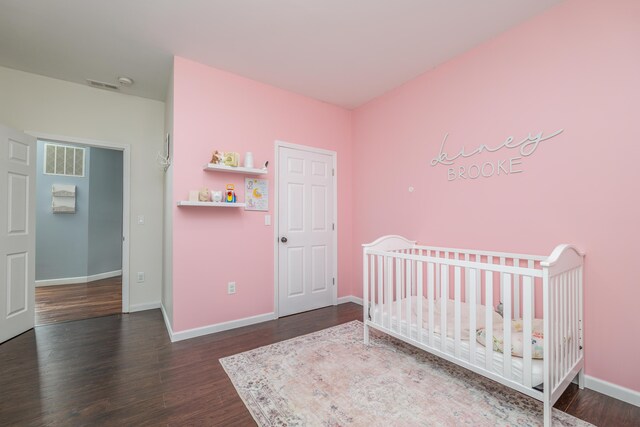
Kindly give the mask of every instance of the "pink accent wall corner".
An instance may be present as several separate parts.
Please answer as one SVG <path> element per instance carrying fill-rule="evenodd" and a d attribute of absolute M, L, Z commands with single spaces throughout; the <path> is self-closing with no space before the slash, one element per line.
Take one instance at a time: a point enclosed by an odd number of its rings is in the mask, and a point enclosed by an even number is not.
<path fill-rule="evenodd" d="M 177 56 L 174 60 L 174 202 L 187 199 L 189 190 L 205 187 L 223 190 L 227 183 L 234 183 L 240 200 L 244 200 L 244 175 L 203 172 L 202 168 L 216 148 L 222 151 L 253 152 L 255 166 L 261 166 L 269 160 L 269 174 L 263 177 L 269 180 L 270 205 L 268 214 L 274 215 L 274 157 L 276 140 L 337 151 L 338 164 L 338 251 L 340 259 L 338 275 L 338 296 L 353 294 L 351 267 L 352 249 L 351 111 L 324 103 L 185 59 Z M 173 221 L 174 267 L 173 272 L 174 328 L 176 332 L 274 312 L 274 225 L 264 226 L 264 212 L 225 208 L 177 208 L 174 203 Z M 229 296 L 226 288 L 229 281 L 237 282 L 237 293 Z"/>
<path fill-rule="evenodd" d="M 386 234 L 400 234 L 424 244 L 548 255 L 558 243 L 575 243 L 586 252 L 585 289 L 585 357 L 587 374 L 640 392 L 640 374 L 637 306 L 640 298 L 635 247 L 640 238 L 640 208 L 639 189 L 640 127 L 636 124 L 640 102 L 640 2 L 632 0 L 601 1 L 573 0 L 563 3 L 354 111 L 354 151 L 360 160 L 353 165 L 354 207 L 359 220 L 354 223 L 354 246 Z M 521 159 L 520 173 L 449 181 L 448 166 L 430 166 L 447 132 L 446 150 L 453 156 L 464 146 L 468 152 L 482 144 L 498 147 L 509 135 L 519 139 L 541 132 L 547 135 L 564 128 L 564 133 L 541 143 L 532 155 Z M 455 168 L 500 161 L 517 155 L 510 149 L 456 160 Z M 361 248 L 355 248 L 354 284 L 361 281 Z"/>

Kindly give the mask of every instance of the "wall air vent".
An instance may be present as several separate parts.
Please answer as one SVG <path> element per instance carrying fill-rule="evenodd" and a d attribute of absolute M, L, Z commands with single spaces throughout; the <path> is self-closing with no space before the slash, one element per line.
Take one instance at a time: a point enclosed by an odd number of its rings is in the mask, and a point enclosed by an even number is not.
<path fill-rule="evenodd" d="M 104 82 L 97 81 L 89 79 L 87 79 L 87 83 L 91 86 L 98 88 L 112 90 L 119 90 L 119 87 L 116 85 Z"/>

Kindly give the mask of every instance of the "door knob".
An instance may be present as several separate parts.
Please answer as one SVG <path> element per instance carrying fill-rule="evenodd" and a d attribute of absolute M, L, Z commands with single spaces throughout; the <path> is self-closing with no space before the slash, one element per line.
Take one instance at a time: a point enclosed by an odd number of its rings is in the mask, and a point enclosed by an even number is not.
<path fill-rule="evenodd" d="M 283 237 L 280 239 L 282 243 L 286 243 L 287 242 L 287 238 L 285 237 Z"/>

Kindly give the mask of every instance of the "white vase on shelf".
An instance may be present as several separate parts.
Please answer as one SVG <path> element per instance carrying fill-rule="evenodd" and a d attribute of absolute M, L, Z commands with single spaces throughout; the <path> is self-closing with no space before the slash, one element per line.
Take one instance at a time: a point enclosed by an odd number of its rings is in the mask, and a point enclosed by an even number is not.
<path fill-rule="evenodd" d="M 253 168 L 254 164 L 253 160 L 253 156 L 252 152 L 247 152 L 245 155 L 244 163 L 244 167 L 249 168 Z"/>

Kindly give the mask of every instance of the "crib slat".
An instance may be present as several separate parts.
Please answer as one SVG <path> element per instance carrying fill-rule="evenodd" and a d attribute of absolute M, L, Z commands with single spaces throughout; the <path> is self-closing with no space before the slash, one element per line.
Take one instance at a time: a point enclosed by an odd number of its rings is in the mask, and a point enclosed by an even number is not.
<path fill-rule="evenodd" d="M 411 295 L 413 296 L 417 295 L 417 276 L 416 278 L 417 270 L 417 261 L 413 259 L 412 264 L 412 282 Z M 416 249 L 413 250 L 413 255 L 420 255 L 420 250 Z"/>
<path fill-rule="evenodd" d="M 567 318 L 567 289 L 569 285 L 570 276 L 570 272 L 564 273 L 564 282 L 561 291 L 561 301 L 562 323 L 561 327 L 562 335 L 562 370 L 561 375 L 564 376 L 564 374 L 568 369 L 568 358 L 567 351 L 568 347 L 566 339 L 567 329 L 568 331 Z"/>
<path fill-rule="evenodd" d="M 464 273 L 465 281 L 465 285 L 464 289 L 465 293 L 464 301 L 467 302 L 469 301 L 470 284 L 469 275 L 470 268 L 469 267 L 465 267 Z M 470 261 L 470 254 L 471 253 L 468 252 L 464 253 L 464 257 L 465 261 Z"/>
<path fill-rule="evenodd" d="M 402 266 L 403 260 L 396 258 L 396 273 L 395 292 L 396 314 L 396 331 L 401 334 L 402 334 L 402 284 L 402 280 L 403 270 Z"/>
<path fill-rule="evenodd" d="M 369 306 L 370 282 L 368 275 L 369 273 L 368 265 L 371 257 L 365 251 L 363 254 L 363 282 L 365 285 L 363 291 L 363 322 L 367 323 L 369 311 L 368 310 Z M 364 338 L 365 344 L 368 344 L 368 336 L 365 332 Z M 368 328 L 365 326 L 365 330 Z"/>
<path fill-rule="evenodd" d="M 555 299 L 556 319 L 555 324 L 556 330 L 557 350 L 556 373 L 556 384 L 559 384 L 562 367 L 562 323 L 561 300 L 561 290 L 564 285 L 564 272 L 559 277 L 559 282 L 555 290 Z"/>
<path fill-rule="evenodd" d="M 524 276 L 523 279 L 523 357 L 523 385 L 526 387 L 532 387 L 532 302 L 534 298 L 532 282 L 532 278 L 528 276 Z"/>
<path fill-rule="evenodd" d="M 377 265 L 378 269 L 377 280 L 378 287 L 377 294 L 377 298 L 376 323 L 383 326 L 384 315 L 383 317 L 384 301 L 384 297 L 383 293 L 385 277 L 384 272 L 384 264 L 382 256 L 377 256 Z"/>
<path fill-rule="evenodd" d="M 573 365 L 577 360 L 578 333 L 577 328 L 577 285 L 578 271 L 576 268 L 574 271 L 570 300 L 571 298 L 571 336 L 572 340 L 571 345 L 571 353 L 572 357 L 571 364 Z"/>
<path fill-rule="evenodd" d="M 416 328 L 417 332 L 417 338 L 418 342 L 423 343 L 423 294 L 423 273 L 424 263 L 418 261 L 416 264 L 416 296 L 417 324 Z"/>
<path fill-rule="evenodd" d="M 574 278 L 574 274 L 575 270 L 571 270 L 568 274 L 568 279 L 566 291 L 566 298 L 565 302 L 566 320 L 565 330 L 566 338 L 565 342 L 566 366 L 566 370 L 570 369 L 573 364 L 573 320 L 572 316 L 573 310 L 573 302 L 572 293 Z"/>
<path fill-rule="evenodd" d="M 583 273 L 584 275 L 583 266 L 578 268 L 577 299 L 578 311 L 578 323 L 577 327 L 579 332 L 578 333 L 578 344 L 577 342 L 578 350 L 578 358 L 582 357 L 584 350 L 581 346 L 583 346 L 582 342 L 583 338 L 583 327 L 584 323 L 583 321 L 584 309 L 583 304 L 584 290 Z"/>
<path fill-rule="evenodd" d="M 428 305 L 428 323 L 429 345 L 435 347 L 434 327 L 435 325 L 435 313 L 434 290 L 435 286 L 434 279 L 434 270 L 436 270 L 436 266 L 432 263 L 427 263 L 427 283 Z"/>
<path fill-rule="evenodd" d="M 531 301 L 531 310 L 533 314 L 534 319 L 535 317 L 535 312 L 536 314 L 535 307 L 535 278 L 532 278 L 533 281 L 532 286 L 533 284 L 534 293 L 534 297 Z M 528 264 L 528 268 L 530 269 L 534 269 L 535 265 L 535 261 L 533 259 L 529 259 Z"/>
<path fill-rule="evenodd" d="M 385 305 L 387 312 L 387 326 L 391 331 L 392 323 L 392 293 L 393 271 L 393 257 L 387 257 L 387 276 L 385 286 Z"/>
<path fill-rule="evenodd" d="M 449 265 L 441 265 L 441 293 L 440 297 L 441 305 L 441 316 L 440 323 L 441 321 L 440 335 L 441 347 L 442 351 L 446 353 L 447 331 L 447 303 L 448 299 L 449 279 L 448 281 Z"/>
<path fill-rule="evenodd" d="M 503 347 L 503 377 L 507 379 L 511 379 L 512 364 L 511 357 L 512 359 L 511 345 L 512 341 L 511 337 L 512 327 L 512 318 L 511 281 L 511 274 L 505 273 L 501 275 L 502 279 L 502 288 L 504 293 L 503 306 L 504 313 L 503 322 L 503 340 L 504 338 Z"/>
<path fill-rule="evenodd" d="M 469 327 L 469 362 L 476 365 L 476 344 L 477 334 L 476 336 L 477 328 L 477 307 L 476 288 L 480 287 L 478 271 L 477 269 L 470 269 L 469 274 L 469 304 L 470 308 Z"/>
<path fill-rule="evenodd" d="M 504 303 L 504 291 L 503 287 L 502 280 L 500 280 L 500 301 Z M 506 265 L 506 261 L 505 257 L 500 257 L 500 265 Z M 502 273 L 501 276 L 502 278 Z"/>
<path fill-rule="evenodd" d="M 493 361 L 494 357 L 493 352 L 493 272 L 487 270 L 485 273 L 485 301 L 488 301 L 485 305 L 485 357 L 486 369 L 491 372 L 494 372 Z"/>
<path fill-rule="evenodd" d="M 440 273 L 441 269 L 439 263 L 435 271 L 435 297 L 436 299 L 440 298 L 441 294 L 441 288 Z M 436 257 L 440 258 L 442 254 L 441 253 L 440 251 L 436 251 Z"/>
<path fill-rule="evenodd" d="M 570 274 L 571 279 L 567 291 L 567 333 L 569 334 L 567 338 L 568 367 L 570 368 L 574 364 L 573 355 L 573 345 L 574 341 L 573 326 L 573 319 L 572 315 L 573 311 L 573 287 L 575 274 L 575 270 L 572 270 Z"/>
<path fill-rule="evenodd" d="M 569 282 L 566 291 L 566 305 L 565 310 L 567 311 L 566 316 L 567 317 L 566 324 L 567 341 L 566 342 L 567 364 L 567 370 L 570 369 L 573 363 L 572 356 L 572 348 L 573 344 L 572 339 L 573 339 L 572 320 L 571 316 L 572 310 L 572 303 L 571 292 L 573 284 L 574 270 L 569 273 Z"/>
<path fill-rule="evenodd" d="M 376 299 L 375 296 L 376 289 L 375 266 L 375 257 L 370 255 L 369 256 L 369 263 L 370 271 L 369 275 L 370 281 L 369 285 L 370 289 L 369 302 L 369 312 L 373 311 L 371 307 L 375 304 Z M 374 321 L 376 320 L 371 316 Z"/>
<path fill-rule="evenodd" d="M 564 323 L 564 290 L 567 284 L 567 279 L 568 273 L 566 272 L 561 274 L 561 282 L 560 286 L 558 290 L 558 294 L 559 306 L 558 304 L 559 341 L 560 345 L 559 346 L 559 368 L 558 383 L 560 383 L 562 379 L 562 375 L 565 370 L 565 357 L 564 350 L 566 346 L 564 344 L 564 340 L 566 331 Z"/>
<path fill-rule="evenodd" d="M 554 317 L 555 339 L 556 357 L 554 369 L 556 380 L 554 387 L 558 384 L 560 380 L 561 352 L 561 338 L 562 338 L 560 329 L 561 325 L 560 308 L 559 300 L 560 296 L 560 288 L 563 284 L 563 278 L 561 274 L 558 278 L 556 285 L 554 289 L 554 307 L 555 313 Z"/>
<path fill-rule="evenodd" d="M 486 300 L 486 291 L 485 293 L 485 298 L 484 305 L 486 305 L 493 306 L 494 304 L 493 300 L 489 301 Z M 487 264 L 493 264 L 493 256 L 489 255 L 487 257 Z M 487 286 L 486 280 L 485 282 L 485 286 Z M 489 271 L 486 271 L 486 273 L 489 273 Z M 491 273 L 493 277 L 493 272 L 491 272 Z M 486 274 L 485 275 L 486 277 Z"/>
<path fill-rule="evenodd" d="M 553 340 L 551 345 L 553 346 L 552 368 L 551 372 L 552 376 L 552 390 L 557 383 L 557 362 L 559 358 L 558 351 L 559 348 L 558 333 L 557 300 L 557 292 L 560 280 L 559 276 L 555 276 L 553 280 L 553 286 L 551 290 L 552 297 L 550 303 L 552 309 L 553 315 L 551 326 L 553 331 Z"/>
<path fill-rule="evenodd" d="M 407 336 L 411 338 L 411 330 L 413 314 L 412 311 L 412 281 L 412 261 L 407 261 L 406 264 L 405 285 L 406 307 L 406 316 L 407 332 Z"/>
<path fill-rule="evenodd" d="M 481 276 L 481 270 L 476 270 L 476 273 L 478 282 L 476 288 L 476 300 L 478 304 L 481 304 L 482 298 L 482 290 L 481 281 L 482 283 Z M 481 263 L 482 259 L 481 255 L 476 253 L 475 262 L 480 263 Z"/>
<path fill-rule="evenodd" d="M 513 313 L 515 320 L 520 318 L 520 274 L 514 274 L 513 293 Z M 515 267 L 520 267 L 520 258 L 514 258 L 513 262 Z"/>
<path fill-rule="evenodd" d="M 454 316 L 455 314 L 454 323 L 454 346 L 455 356 L 460 359 L 461 356 L 461 346 L 460 342 L 461 338 L 461 267 L 455 267 L 454 272 Z"/>

